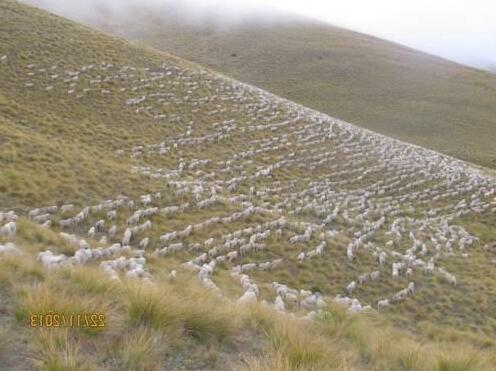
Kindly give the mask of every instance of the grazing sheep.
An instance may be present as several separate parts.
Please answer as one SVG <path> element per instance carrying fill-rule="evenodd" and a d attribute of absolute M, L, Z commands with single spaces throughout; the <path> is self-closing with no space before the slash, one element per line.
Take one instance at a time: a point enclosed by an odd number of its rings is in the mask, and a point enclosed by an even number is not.
<path fill-rule="evenodd" d="M 213 271 L 212 267 L 206 264 L 204 264 L 198 273 L 198 278 L 202 281 L 205 279 L 209 279 L 212 277 Z"/>
<path fill-rule="evenodd" d="M 410 282 L 407 287 L 407 291 L 409 295 L 413 295 L 415 291 L 415 284 L 414 282 Z"/>
<path fill-rule="evenodd" d="M 82 265 L 86 264 L 87 262 L 91 260 L 92 256 L 92 253 L 90 249 L 86 249 L 82 248 L 78 250 L 75 253 L 74 257 L 77 264 Z"/>
<path fill-rule="evenodd" d="M 117 233 L 117 227 L 118 226 L 114 225 L 109 229 L 108 234 L 110 238 L 115 237 L 115 236 Z"/>
<path fill-rule="evenodd" d="M 190 225 L 187 227 L 182 231 L 178 232 L 177 236 L 180 238 L 185 238 L 189 236 L 192 233 L 193 227 Z"/>
<path fill-rule="evenodd" d="M 386 256 L 387 256 L 385 252 L 381 252 L 378 257 L 379 263 L 381 266 L 385 264 L 386 260 Z"/>
<path fill-rule="evenodd" d="M 285 312 L 285 304 L 281 296 L 277 295 L 275 300 L 274 307 L 277 311 Z"/>
<path fill-rule="evenodd" d="M 358 284 L 354 281 L 353 281 L 346 286 L 346 291 L 350 294 L 356 289 L 357 285 Z"/>
<path fill-rule="evenodd" d="M 12 221 L 7 223 L 2 227 L 0 229 L 0 236 L 4 235 L 8 237 L 8 238 L 12 238 L 15 236 L 16 232 L 16 223 Z"/>
<path fill-rule="evenodd" d="M 77 244 L 80 247 L 78 248 L 85 249 L 90 249 L 91 247 L 88 242 L 83 239 L 79 240 Z"/>
<path fill-rule="evenodd" d="M 161 236 L 160 237 L 160 242 L 164 243 L 176 238 L 177 234 L 177 232 L 175 231 L 168 233 Z"/>
<path fill-rule="evenodd" d="M 378 309 L 378 311 L 380 311 L 386 308 L 390 305 L 390 303 L 388 299 L 382 299 L 384 300 L 379 300 L 377 305 Z"/>
<path fill-rule="evenodd" d="M 373 281 L 375 281 L 379 279 L 380 277 L 380 273 L 379 271 L 375 271 L 370 273 L 370 279 Z"/>
<path fill-rule="evenodd" d="M 210 248 L 212 247 L 214 243 L 214 239 L 212 238 L 208 238 L 210 239 L 205 240 L 204 243 L 205 248 Z"/>
<path fill-rule="evenodd" d="M 239 255 L 237 251 L 233 251 L 228 253 L 227 254 L 227 259 L 230 261 L 232 261 L 238 258 L 238 254 Z"/>
<path fill-rule="evenodd" d="M 59 221 L 58 223 L 61 229 L 64 229 L 69 227 L 73 225 L 74 223 L 72 218 L 68 218 L 70 219 L 64 219 Z"/>
<path fill-rule="evenodd" d="M 5 255 L 12 254 L 16 254 L 20 252 L 20 251 L 16 246 L 14 243 L 10 243 L 10 242 L 3 245 L 0 244 L 0 254 L 7 254 Z"/>
<path fill-rule="evenodd" d="M 150 239 L 148 238 L 150 237 L 146 237 L 142 239 L 139 243 L 139 247 L 142 249 L 146 249 L 148 247 Z"/>
<path fill-rule="evenodd" d="M 253 304 L 257 302 L 257 295 L 255 291 L 251 288 L 248 289 L 248 290 L 244 292 L 244 293 L 237 301 L 238 304 Z"/>
<path fill-rule="evenodd" d="M 127 228 L 124 234 L 122 241 L 122 245 L 124 246 L 129 245 L 132 237 L 132 232 L 130 228 Z"/>
<path fill-rule="evenodd" d="M 42 224 L 47 221 L 51 218 L 51 214 L 46 213 L 48 214 L 43 214 L 34 216 L 32 219 L 35 222 L 39 224 Z"/>
<path fill-rule="evenodd" d="M 369 280 L 370 276 L 369 274 L 365 273 L 360 275 L 359 274 L 358 280 L 360 285 L 361 285 Z"/>
<path fill-rule="evenodd" d="M 41 261 L 41 262 L 45 269 L 50 270 L 57 267 L 68 258 L 63 254 L 59 255 L 54 255 L 52 251 L 48 250 L 39 253 L 36 260 Z"/>
<path fill-rule="evenodd" d="M 103 232 L 105 227 L 105 222 L 104 220 L 100 220 L 95 224 L 95 228 L 97 232 Z"/>

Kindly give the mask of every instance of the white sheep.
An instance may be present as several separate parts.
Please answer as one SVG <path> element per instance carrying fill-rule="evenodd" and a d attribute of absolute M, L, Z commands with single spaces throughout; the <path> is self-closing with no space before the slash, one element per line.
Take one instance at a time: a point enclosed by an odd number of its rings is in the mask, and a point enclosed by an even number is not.
<path fill-rule="evenodd" d="M 375 281 L 379 279 L 380 277 L 380 273 L 379 271 L 375 271 L 370 273 L 370 279 L 373 281 Z"/>
<path fill-rule="evenodd" d="M 281 296 L 277 295 L 275 300 L 274 307 L 277 311 L 281 311 L 281 312 L 285 311 L 285 304 Z"/>
<path fill-rule="evenodd" d="M 0 236 L 4 235 L 10 238 L 14 237 L 16 233 L 16 223 L 12 221 L 7 223 L 2 227 L 0 229 Z"/>
<path fill-rule="evenodd" d="M 238 304 L 253 304 L 257 302 L 257 295 L 255 291 L 251 288 L 244 292 L 244 293 L 237 301 Z"/>
<path fill-rule="evenodd" d="M 43 265 L 45 269 L 50 270 L 57 267 L 68 258 L 63 254 L 59 255 L 54 255 L 52 251 L 48 250 L 38 253 L 37 260 L 42 262 L 42 266 Z"/>
<path fill-rule="evenodd" d="M 380 311 L 386 308 L 390 305 L 390 303 L 388 299 L 382 299 L 384 300 L 379 300 L 377 305 L 378 309 L 378 311 Z"/>
<path fill-rule="evenodd" d="M 214 242 L 214 238 L 210 238 L 206 240 L 205 239 L 204 244 L 205 248 L 211 248 L 213 246 Z"/>
<path fill-rule="evenodd" d="M 122 246 L 129 245 L 132 237 L 132 232 L 130 228 L 127 228 L 125 232 L 122 241 Z"/>
<path fill-rule="evenodd" d="M 140 241 L 138 246 L 142 249 L 146 249 L 149 244 L 150 239 L 148 238 L 150 237 L 146 237 L 144 238 Z"/>
<path fill-rule="evenodd" d="M 107 219 L 110 220 L 115 220 L 117 216 L 117 214 L 116 210 L 111 210 L 107 212 Z"/>
<path fill-rule="evenodd" d="M 117 233 L 117 227 L 118 226 L 114 225 L 108 230 L 108 234 L 110 238 L 115 237 L 115 236 Z"/>
<path fill-rule="evenodd" d="M 238 258 L 238 253 L 237 251 L 234 251 L 227 253 L 227 255 L 226 255 L 228 260 L 231 261 L 232 261 Z"/>
<path fill-rule="evenodd" d="M 95 225 L 95 227 L 96 231 L 101 232 L 103 232 L 105 227 L 105 222 L 102 218 L 102 220 L 99 220 Z"/>
<path fill-rule="evenodd" d="M 172 281 L 177 279 L 177 274 L 176 270 L 173 270 L 169 273 L 168 278 L 169 280 L 173 280 Z"/>
<path fill-rule="evenodd" d="M 16 254 L 20 252 L 20 251 L 16 246 L 14 243 L 10 243 L 10 242 L 3 245 L 0 244 L 0 254 Z"/>
<path fill-rule="evenodd" d="M 358 284 L 354 281 L 353 281 L 346 286 L 346 291 L 350 294 L 356 289 L 357 285 Z"/>

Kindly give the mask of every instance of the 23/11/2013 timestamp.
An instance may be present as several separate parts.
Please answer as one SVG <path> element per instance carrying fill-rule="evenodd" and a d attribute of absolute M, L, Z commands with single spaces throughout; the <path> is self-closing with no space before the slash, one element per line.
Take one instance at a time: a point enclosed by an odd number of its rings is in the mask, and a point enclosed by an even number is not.
<path fill-rule="evenodd" d="M 83 313 L 73 314 L 51 313 L 32 313 L 29 319 L 31 327 L 88 327 L 90 328 L 105 327 L 106 323 L 105 315 L 100 313 Z"/>

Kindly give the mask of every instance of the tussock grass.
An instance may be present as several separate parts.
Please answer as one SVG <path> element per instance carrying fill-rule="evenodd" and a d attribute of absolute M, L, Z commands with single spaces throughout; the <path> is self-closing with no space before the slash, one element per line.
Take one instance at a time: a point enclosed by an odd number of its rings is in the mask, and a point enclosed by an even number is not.
<path fill-rule="evenodd" d="M 179 355 L 180 359 L 192 358 L 204 365 L 209 364 L 215 369 L 225 369 L 226 354 L 231 357 L 238 352 L 236 339 L 248 330 L 257 334 L 247 340 L 251 347 L 263 351 L 245 354 L 243 366 L 237 361 L 230 368 L 254 370 L 353 370 L 360 369 L 383 370 L 491 370 L 496 354 L 492 346 L 481 347 L 474 339 L 454 340 L 447 337 L 431 341 L 418 339 L 406 331 L 393 328 L 379 314 L 361 315 L 350 315 L 342 308 L 331 305 L 313 322 L 277 313 L 263 305 L 239 306 L 215 296 L 201 288 L 194 277 L 181 271 L 181 284 L 171 282 L 164 277 L 149 283 L 126 280 L 116 282 L 108 279 L 95 267 L 91 267 L 45 272 L 38 277 L 14 273 L 24 265 L 31 268 L 36 265 L 34 256 L 27 254 L 21 259 L 17 257 L 0 257 L 1 273 L 18 281 L 15 285 L 5 285 L 14 309 L 16 325 L 2 328 L 2 338 L 13 338 L 13 327 L 27 340 L 30 359 L 36 367 L 50 370 L 99 369 L 107 362 L 120 369 L 153 370 L 175 368 L 183 364 L 169 354 Z M 99 330 L 79 328 L 30 328 L 27 320 L 30 313 L 45 313 L 55 311 L 63 314 L 100 312 L 106 314 L 107 327 Z M 0 342 L 0 351 L 5 348 Z"/>
<path fill-rule="evenodd" d="M 212 336 L 223 341 L 239 327 L 238 319 L 233 308 L 229 308 L 224 305 L 219 305 L 219 300 L 207 293 L 195 284 L 186 285 L 177 291 L 164 281 L 159 287 L 146 284 L 137 284 L 130 282 L 126 289 L 126 316 L 130 324 L 137 327 L 143 326 L 156 330 L 162 328 L 174 329 L 202 339 Z"/>
<path fill-rule="evenodd" d="M 72 269 L 62 270 L 54 272 L 54 274 L 50 276 L 50 281 L 53 286 L 73 295 L 90 296 L 112 297 L 118 294 L 119 286 L 115 281 L 108 280 L 104 273 L 99 268 L 92 266 L 88 267 L 75 267 Z M 68 281 L 71 282 L 71 286 L 64 283 Z"/>
<path fill-rule="evenodd" d="M 96 370 L 95 366 L 90 364 L 88 357 L 81 354 L 80 346 L 77 341 L 71 338 L 67 331 L 60 332 L 49 330 L 40 330 L 36 338 L 35 345 L 37 350 L 34 356 L 34 365 L 41 369 L 49 371 L 60 371 L 79 370 L 84 371 Z"/>
<path fill-rule="evenodd" d="M 20 256 L 3 256 L 1 260 L 0 279 L 0 285 L 4 288 L 12 288 L 19 282 L 38 282 L 43 281 L 45 277 L 45 273 L 42 267 L 34 262 L 33 260 L 27 260 Z"/>
<path fill-rule="evenodd" d="M 130 331 L 128 335 L 123 340 L 118 349 L 118 355 L 120 367 L 127 370 L 159 370 L 160 360 L 161 354 L 164 350 L 164 344 L 167 340 L 161 335 L 153 332 L 145 328 L 139 328 L 134 331 Z"/>

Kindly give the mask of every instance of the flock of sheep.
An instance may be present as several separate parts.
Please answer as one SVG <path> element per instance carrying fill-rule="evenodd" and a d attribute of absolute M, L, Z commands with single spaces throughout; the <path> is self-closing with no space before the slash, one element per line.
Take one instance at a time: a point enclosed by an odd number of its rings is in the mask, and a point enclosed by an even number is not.
<path fill-rule="evenodd" d="M 55 89 L 64 89 L 74 99 L 115 94 L 122 99 L 122 107 L 143 120 L 181 130 L 177 135 L 160 138 L 154 145 L 138 143 L 115 153 L 119 156 L 129 156 L 139 162 L 128 171 L 163 183 L 163 191 L 133 199 L 124 196 L 79 208 L 71 204 L 36 208 L 24 216 L 47 228 L 52 228 L 76 250 L 73 256 L 57 254 L 51 248 L 39 253 L 38 260 L 48 269 L 96 263 L 111 279 L 131 278 L 154 282 L 154 269 L 149 260 L 166 259 L 183 262 L 168 272 L 169 279 L 178 280 L 178 270 L 193 270 L 205 288 L 220 296 L 226 296 L 215 280 L 218 270 L 227 270 L 240 289 L 239 304 L 262 301 L 280 311 L 305 311 L 311 319 L 332 299 L 354 313 L 373 309 L 384 310 L 409 298 L 426 275 L 437 275 L 456 287 L 457 277 L 442 264 L 456 254 L 470 260 L 470 248 L 480 240 L 456 222 L 466 214 L 479 218 L 496 211 L 495 180 L 461 161 L 362 129 L 277 97 L 257 88 L 206 72 L 169 64 L 141 68 L 100 63 L 65 71 L 56 65 L 45 67 L 28 64 L 26 87 L 50 93 Z M 361 268 L 360 260 L 373 260 L 376 266 L 364 265 L 364 270 L 335 293 L 325 296 L 306 287 L 290 287 L 284 283 L 256 279 L 295 266 L 330 260 L 341 254 L 350 266 Z M 386 292 L 373 302 L 362 304 L 355 291 L 386 279 L 404 281 L 404 288 L 396 292 Z M 0 212 L 0 237 L 15 241 L 17 215 Z M 10 242 L 0 246 L 0 254 L 19 250 Z M 160 166 L 162 158 L 175 160 L 176 166 Z"/>

